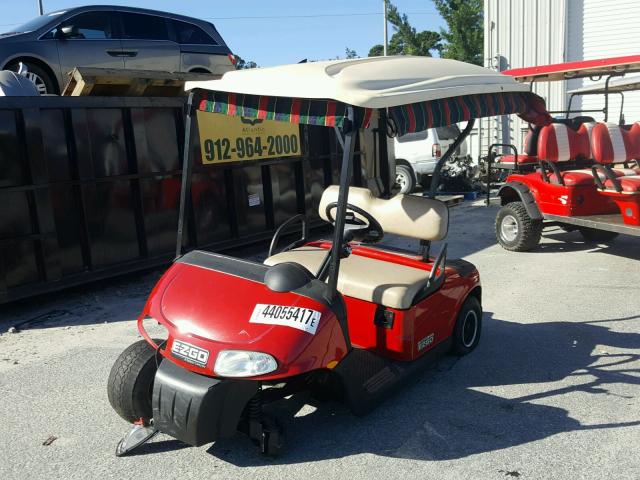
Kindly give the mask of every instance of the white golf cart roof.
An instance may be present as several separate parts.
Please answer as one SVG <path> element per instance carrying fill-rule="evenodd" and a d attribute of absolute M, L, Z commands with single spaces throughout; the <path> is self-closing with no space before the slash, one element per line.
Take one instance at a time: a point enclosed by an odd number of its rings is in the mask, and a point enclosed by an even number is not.
<path fill-rule="evenodd" d="M 612 78 L 609 82 L 608 88 L 606 88 L 606 82 L 600 82 L 592 84 L 579 88 L 568 91 L 567 94 L 603 94 L 607 92 L 614 93 L 627 91 L 640 90 L 640 74 L 626 77 Z"/>
<path fill-rule="evenodd" d="M 529 91 L 528 86 L 517 82 L 511 77 L 474 65 L 449 59 L 409 56 L 390 56 L 356 59 L 313 62 L 272 67 L 241 70 L 226 72 L 220 80 L 186 82 L 185 90 L 200 89 L 221 92 L 238 93 L 261 96 L 318 99 L 330 99 L 358 107 L 371 108 L 384 108 L 440 99 L 469 95 Z"/>

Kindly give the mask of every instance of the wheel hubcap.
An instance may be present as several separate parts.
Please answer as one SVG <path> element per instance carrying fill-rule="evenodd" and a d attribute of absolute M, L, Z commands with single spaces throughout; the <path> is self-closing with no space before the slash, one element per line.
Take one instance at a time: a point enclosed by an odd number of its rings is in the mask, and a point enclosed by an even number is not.
<path fill-rule="evenodd" d="M 502 220 L 500 229 L 502 238 L 508 242 L 513 242 L 517 237 L 519 229 L 517 221 L 514 216 L 510 215 L 506 215 Z"/>
<path fill-rule="evenodd" d="M 400 188 L 403 191 L 407 188 L 408 180 L 404 172 L 401 171 L 396 173 L 396 183 Z"/>
<path fill-rule="evenodd" d="M 26 72 L 25 77 L 33 83 L 38 91 L 39 94 L 47 94 L 47 88 L 45 83 L 43 79 L 38 75 L 32 72 Z"/>
<path fill-rule="evenodd" d="M 476 312 L 471 310 L 466 314 L 462 330 L 462 342 L 465 347 L 471 347 L 476 339 L 478 326 L 478 318 Z"/>

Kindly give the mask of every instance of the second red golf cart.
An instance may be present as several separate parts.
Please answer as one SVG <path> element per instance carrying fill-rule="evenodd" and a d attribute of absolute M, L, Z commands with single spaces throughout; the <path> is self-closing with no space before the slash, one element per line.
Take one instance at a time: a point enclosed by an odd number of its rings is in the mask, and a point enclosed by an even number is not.
<path fill-rule="evenodd" d="M 640 85 L 639 81 L 625 81 L 624 75 L 640 71 L 640 55 L 509 70 L 503 73 L 523 82 L 556 81 L 585 77 L 606 79 L 604 84 L 575 91 L 571 95 L 602 94 L 605 108 L 595 111 L 604 113 L 604 121 L 596 122 L 593 117 L 583 115 L 594 111 L 571 110 L 571 100 L 564 118 L 556 118 L 546 126 L 531 126 L 521 155 L 503 155 L 497 160 L 496 150 L 503 145 L 492 145 L 489 154 L 489 171 L 493 167 L 512 172 L 498 192 L 502 207 L 497 215 L 495 226 L 497 240 L 506 250 L 525 251 L 534 248 L 539 242 L 543 228 L 547 226 L 560 226 L 566 230 L 579 230 L 588 241 L 609 241 L 621 233 L 640 237 L 640 123 L 625 123 L 622 113 L 617 123 L 609 123 L 609 94 L 627 91 Z M 571 113 L 581 114 L 570 118 Z"/>

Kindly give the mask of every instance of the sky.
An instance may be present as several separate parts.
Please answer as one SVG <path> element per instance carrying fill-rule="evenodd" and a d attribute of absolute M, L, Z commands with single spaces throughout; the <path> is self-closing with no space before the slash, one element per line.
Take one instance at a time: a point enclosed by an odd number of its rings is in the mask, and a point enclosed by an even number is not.
<path fill-rule="evenodd" d="M 114 4 L 150 8 L 206 19 L 214 24 L 233 52 L 248 61 L 255 61 L 260 67 L 297 62 L 303 59 L 318 60 L 344 57 L 346 48 L 354 49 L 359 56 L 366 56 L 371 45 L 382 43 L 383 33 L 382 0 L 359 0 L 355 1 L 335 0 L 309 1 L 295 0 L 125 0 L 95 0 L 94 4 Z M 445 25 L 431 0 L 395 0 L 394 3 L 402 13 L 408 13 L 410 23 L 419 30 L 438 30 Z M 38 15 L 38 0 L 23 0 L 19 2 L 8 2 L 11 6 L 3 5 L 3 14 L 0 18 L 0 32 L 8 31 Z M 45 12 L 87 4 L 87 1 L 65 0 L 43 0 Z M 393 33 L 390 25 L 389 36 Z"/>

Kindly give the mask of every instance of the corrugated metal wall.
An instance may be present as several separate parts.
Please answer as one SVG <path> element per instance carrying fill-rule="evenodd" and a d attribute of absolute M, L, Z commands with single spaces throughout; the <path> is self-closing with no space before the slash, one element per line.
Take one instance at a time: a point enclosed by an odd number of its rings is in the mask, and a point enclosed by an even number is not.
<path fill-rule="evenodd" d="M 587 60 L 615 56 L 638 54 L 640 50 L 640 2 L 636 0 L 573 0 L 568 3 L 568 24 L 567 61 Z M 627 124 L 640 119 L 640 92 L 630 92 L 625 94 L 625 102 L 624 111 Z M 603 96 L 587 96 L 573 101 L 575 106 L 587 109 L 600 109 L 604 106 Z M 612 94 L 609 120 L 617 123 L 620 107 L 620 97 Z M 590 79 L 576 79 L 568 82 L 568 90 L 593 83 Z M 600 120 L 604 116 L 596 113 L 591 115 Z"/>
<path fill-rule="evenodd" d="M 636 54 L 640 51 L 640 0 L 484 0 L 485 24 L 485 66 L 498 70 Z M 527 127 L 516 116 L 504 119 L 484 119 L 481 123 L 481 136 L 475 131 L 469 146 L 474 159 L 486 154 L 488 144 L 508 139 L 520 149 Z M 548 110 L 565 110 L 568 97 L 565 92 L 594 82 L 588 79 L 578 79 L 568 82 L 542 82 L 535 85 L 534 91 L 546 99 Z M 640 92 L 626 93 L 624 110 L 626 123 L 640 120 Z M 587 96 L 575 99 L 571 109 L 601 109 L 604 105 L 603 96 Z M 620 109 L 620 98 L 612 94 L 609 120 L 617 122 Z M 589 113 L 598 120 L 604 119 L 601 113 Z"/>
<path fill-rule="evenodd" d="M 484 0 L 485 26 L 484 37 L 485 66 L 500 71 L 513 68 L 563 62 L 564 58 L 566 31 L 566 13 L 567 3 L 573 3 L 566 0 Z M 471 140 L 470 149 L 475 160 L 479 155 L 485 155 L 489 144 L 496 142 L 510 142 L 515 144 L 520 152 L 527 125 L 514 115 L 501 118 L 483 119 L 480 124 L 482 134 L 478 136 L 477 132 Z M 536 84 L 534 91 L 547 99 L 548 108 L 554 110 L 563 108 L 565 92 L 563 82 Z"/>

